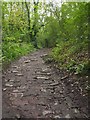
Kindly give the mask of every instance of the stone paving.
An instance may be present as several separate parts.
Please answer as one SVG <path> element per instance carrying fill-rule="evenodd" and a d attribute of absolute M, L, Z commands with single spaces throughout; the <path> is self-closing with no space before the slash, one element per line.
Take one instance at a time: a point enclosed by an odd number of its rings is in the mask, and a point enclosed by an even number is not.
<path fill-rule="evenodd" d="M 66 76 L 61 72 L 57 70 L 50 64 L 46 64 L 42 58 L 43 56 L 47 55 L 48 52 L 49 54 L 49 50 L 45 49 L 41 50 L 39 50 L 29 55 L 21 57 L 20 59 L 14 62 L 9 66 L 7 70 L 3 72 L 3 99 L 3 118 L 87 118 L 88 116 L 87 107 L 88 109 L 88 104 L 86 96 L 81 94 L 82 90 L 79 90 L 78 87 L 77 82 L 73 83 L 72 77 L 66 75 Z"/>

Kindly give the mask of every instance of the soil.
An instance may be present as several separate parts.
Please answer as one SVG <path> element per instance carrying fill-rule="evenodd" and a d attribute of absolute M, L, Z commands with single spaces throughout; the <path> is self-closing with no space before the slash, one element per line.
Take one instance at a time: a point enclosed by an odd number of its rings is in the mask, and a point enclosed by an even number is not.
<path fill-rule="evenodd" d="M 21 57 L 20 59 L 16 61 L 11 63 L 8 68 L 4 71 L 2 77 L 3 90 L 3 95 L 2 97 L 3 101 L 2 110 L 3 108 L 2 114 L 3 118 L 53 118 L 88 118 L 88 104 L 87 95 L 80 86 L 81 85 L 79 81 L 77 83 L 77 79 L 76 75 L 69 75 L 63 71 L 61 71 L 55 68 L 51 63 L 47 64 L 45 62 L 42 57 L 45 56 L 50 52 L 50 49 L 42 49 L 32 53 L 29 55 Z"/>

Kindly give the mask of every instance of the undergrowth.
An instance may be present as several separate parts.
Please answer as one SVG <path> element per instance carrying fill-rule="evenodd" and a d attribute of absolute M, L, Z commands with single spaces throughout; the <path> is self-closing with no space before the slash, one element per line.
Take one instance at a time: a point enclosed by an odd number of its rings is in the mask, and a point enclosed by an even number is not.
<path fill-rule="evenodd" d="M 3 64 L 6 63 L 8 63 L 16 59 L 16 58 L 20 58 L 19 57 L 27 54 L 34 50 L 35 50 L 35 49 L 32 44 L 23 42 L 23 43 L 7 42 L 9 43 L 3 43 L 2 46 L 2 60 Z"/>
<path fill-rule="evenodd" d="M 90 69 L 88 56 L 88 40 L 87 40 L 80 42 L 74 40 L 70 40 L 68 41 L 62 41 L 57 44 L 55 48 L 54 47 L 50 56 L 54 59 L 53 60 L 59 65 L 57 66 L 61 69 L 66 69 L 68 71 L 76 73 L 74 74 L 78 74 L 85 73 L 86 74 L 89 70 Z"/>

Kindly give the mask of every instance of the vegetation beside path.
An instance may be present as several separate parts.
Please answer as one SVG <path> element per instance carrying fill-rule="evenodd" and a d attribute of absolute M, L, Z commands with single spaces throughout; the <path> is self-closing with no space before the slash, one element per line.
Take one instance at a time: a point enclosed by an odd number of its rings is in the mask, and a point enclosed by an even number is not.
<path fill-rule="evenodd" d="M 50 56 L 53 60 L 53 61 L 57 63 L 60 69 L 64 69 L 68 71 L 73 72 L 76 74 L 82 74 L 80 73 L 86 74 L 89 72 L 90 68 L 88 54 L 88 46 L 89 42 L 88 38 L 89 34 L 89 15 L 90 3 L 88 2 L 67 2 L 62 3 L 62 5 L 58 4 L 58 5 L 52 2 L 46 3 L 48 2 L 41 2 L 37 1 L 37 2 L 33 1 L 32 3 L 30 2 L 3 2 L 2 5 L 2 34 L 2 54 L 3 64 L 11 61 L 19 57 L 27 54 L 36 49 L 45 48 L 51 48 L 53 49 L 50 55 Z"/>

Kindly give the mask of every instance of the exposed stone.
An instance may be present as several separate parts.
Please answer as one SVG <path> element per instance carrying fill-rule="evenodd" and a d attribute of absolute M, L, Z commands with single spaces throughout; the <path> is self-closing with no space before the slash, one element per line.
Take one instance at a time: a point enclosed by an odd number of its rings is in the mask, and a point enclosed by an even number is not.
<path fill-rule="evenodd" d="M 23 97 L 23 93 L 11 93 L 11 96 L 16 98 L 19 97 Z"/>
<path fill-rule="evenodd" d="M 23 76 L 23 74 L 16 74 L 16 76 Z"/>
<path fill-rule="evenodd" d="M 7 89 L 8 88 L 3 88 L 3 91 L 6 91 Z"/>
<path fill-rule="evenodd" d="M 47 92 L 45 91 L 47 90 L 41 87 L 41 91 L 43 92 Z"/>
<path fill-rule="evenodd" d="M 11 82 L 14 82 L 14 80 L 12 79 L 8 80 Z"/>
<path fill-rule="evenodd" d="M 41 79 L 48 80 L 50 78 L 48 77 L 39 76 L 37 77 L 33 77 L 36 79 Z"/>
<path fill-rule="evenodd" d="M 13 90 L 13 93 L 15 93 L 19 92 L 19 90 Z"/>
<path fill-rule="evenodd" d="M 18 68 L 18 66 L 12 66 L 12 68 Z"/>
<path fill-rule="evenodd" d="M 50 86 L 55 86 L 61 84 L 59 82 L 55 82 L 55 83 L 50 84 Z"/>
<path fill-rule="evenodd" d="M 13 85 L 8 83 L 6 83 L 5 86 L 8 87 L 13 87 Z"/>
<path fill-rule="evenodd" d="M 79 113 L 78 109 L 74 108 L 74 112 L 77 113 Z"/>
<path fill-rule="evenodd" d="M 68 114 L 64 117 L 66 118 L 70 118 L 70 115 Z"/>
<path fill-rule="evenodd" d="M 34 54 L 30 55 L 29 54 L 26 58 L 25 56 L 23 57 L 15 63 L 14 64 L 12 63 L 9 68 L 4 74 L 3 81 L 3 104 L 4 108 L 3 106 L 3 118 L 6 114 L 7 115 L 9 119 L 11 116 L 10 117 L 11 114 L 15 119 L 15 114 L 17 113 L 19 114 L 20 112 L 20 117 L 18 114 L 16 118 L 20 118 L 22 117 L 21 114 L 23 114 L 24 118 L 29 118 L 33 117 L 38 118 L 36 117 L 45 118 L 65 118 L 76 117 L 76 118 L 80 117 L 84 117 L 86 113 L 86 108 L 88 108 L 85 100 L 83 99 L 87 97 L 86 96 L 81 96 L 86 94 L 79 95 L 80 91 L 83 92 L 83 89 L 79 88 L 81 89 L 78 91 L 79 85 L 81 88 L 80 81 L 77 81 L 71 77 L 72 75 L 67 76 L 63 71 L 59 70 L 58 71 L 54 68 L 53 68 L 52 64 L 49 65 L 43 64 L 44 62 L 40 56 L 48 52 L 46 52 L 44 53 L 42 49 Z M 11 71 L 14 71 L 12 72 L 17 74 L 12 74 Z M 12 115 L 13 111 L 14 108 L 14 114 Z M 18 70 L 18 68 L 19 68 L 21 69 Z M 9 108 L 8 109 L 8 110 L 5 109 Z M 35 62 L 30 62 L 33 61 Z M 24 64 L 27 63 L 29 64 Z M 14 68 L 15 68 L 17 69 L 13 69 Z M 9 72 L 10 74 L 7 73 Z M 86 85 L 86 80 L 85 83 Z M 11 113 L 10 111 L 11 109 Z"/>
<path fill-rule="evenodd" d="M 11 72 L 15 73 L 19 73 L 18 72 L 17 70 L 15 70 Z"/>
<path fill-rule="evenodd" d="M 30 61 L 31 60 L 28 60 L 24 61 L 24 63 L 29 63 Z"/>
<path fill-rule="evenodd" d="M 45 110 L 44 112 L 43 110 L 43 114 L 44 116 L 53 112 L 49 110 Z"/>
<path fill-rule="evenodd" d="M 58 115 L 55 115 L 54 118 L 62 118 Z"/>
<path fill-rule="evenodd" d="M 61 80 L 65 79 L 69 76 L 67 75 L 63 77 L 62 76 Z"/>

